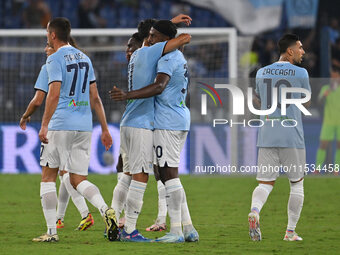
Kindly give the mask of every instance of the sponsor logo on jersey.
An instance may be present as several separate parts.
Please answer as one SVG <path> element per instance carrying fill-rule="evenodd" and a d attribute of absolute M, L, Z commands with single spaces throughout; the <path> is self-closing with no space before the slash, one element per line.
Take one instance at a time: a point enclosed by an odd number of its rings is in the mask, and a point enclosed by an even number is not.
<path fill-rule="evenodd" d="M 77 102 L 73 99 L 69 102 L 68 107 L 73 106 L 75 107 L 80 106 L 87 106 L 89 105 L 88 101 L 79 101 Z"/>

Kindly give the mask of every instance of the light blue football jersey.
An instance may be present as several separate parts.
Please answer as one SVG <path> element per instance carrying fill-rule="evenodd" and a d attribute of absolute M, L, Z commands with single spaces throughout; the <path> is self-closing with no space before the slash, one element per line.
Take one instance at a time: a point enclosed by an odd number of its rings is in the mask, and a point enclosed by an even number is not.
<path fill-rule="evenodd" d="M 141 89 L 142 88 L 153 83 L 156 76 L 156 68 L 158 60 L 162 57 L 163 51 L 165 46 L 167 42 L 161 42 L 148 47 L 143 47 L 137 50 L 132 54 L 128 67 L 128 89 L 129 91 Z M 127 126 L 131 127 L 149 129 L 154 130 L 154 97 L 149 98 L 130 100 L 128 102 L 120 124 L 120 126 Z"/>
<path fill-rule="evenodd" d="M 48 74 L 46 68 L 46 64 L 44 64 L 41 68 L 40 72 L 36 81 L 34 88 L 38 90 L 41 90 L 47 93 L 48 91 Z"/>
<path fill-rule="evenodd" d="M 188 131 L 190 128 L 190 112 L 185 103 L 188 87 L 188 77 L 187 62 L 182 53 L 178 50 L 165 54 L 158 62 L 157 69 L 157 73 L 164 73 L 170 76 L 169 83 L 161 94 L 155 97 L 155 129 L 177 130 L 184 131 Z"/>
<path fill-rule="evenodd" d="M 59 101 L 56 109 L 48 126 L 49 130 L 63 130 L 86 131 L 92 131 L 92 115 L 89 94 L 89 87 L 92 82 L 95 82 L 95 77 L 93 67 L 90 59 L 81 51 L 69 45 L 60 48 L 53 54 L 49 56 L 46 62 L 47 71 L 49 80 L 49 84 L 55 81 L 61 81 L 61 87 Z"/>
<path fill-rule="evenodd" d="M 281 88 L 288 87 L 304 88 L 311 92 L 309 81 L 309 77 L 306 69 L 299 67 L 288 62 L 276 62 L 258 70 L 256 77 L 256 93 L 260 96 L 261 102 L 261 109 L 269 109 L 271 106 L 271 99 L 268 100 L 268 94 L 272 95 L 271 91 L 274 86 L 278 88 L 278 106 L 274 113 L 266 116 L 261 116 L 261 119 L 265 124 L 259 128 L 257 146 L 260 147 L 277 147 L 300 148 L 305 148 L 304 135 L 301 115 L 301 111 L 294 105 L 287 105 L 286 116 L 282 116 L 280 106 Z M 297 123 L 296 127 L 284 127 L 280 122 L 285 119 L 294 119 Z M 290 93 L 292 98 L 301 98 L 301 93 Z M 295 126 L 294 122 L 286 123 L 285 121 L 284 125 Z M 272 119 L 277 119 L 280 121 L 272 121 Z"/>

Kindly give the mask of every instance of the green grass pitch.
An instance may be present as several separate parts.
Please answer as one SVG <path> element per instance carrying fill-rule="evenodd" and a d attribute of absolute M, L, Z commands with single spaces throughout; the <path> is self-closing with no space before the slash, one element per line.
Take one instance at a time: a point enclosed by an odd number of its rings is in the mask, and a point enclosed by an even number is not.
<path fill-rule="evenodd" d="M 200 235 L 199 243 L 166 244 L 152 243 L 143 244 L 135 243 L 109 242 L 103 238 L 104 224 L 98 211 L 91 205 L 88 205 L 95 219 L 95 225 L 86 231 L 82 232 L 73 231 L 80 221 L 80 216 L 71 200 L 66 212 L 65 223 L 65 228 L 58 231 L 60 242 L 56 243 L 33 243 L 31 239 L 43 233 L 46 229 L 39 198 L 39 191 L 40 175 L 0 175 L 0 254 L 72 254 L 76 255 L 81 254 L 194 254 L 340 254 L 340 178 L 333 177 L 305 177 L 305 202 L 297 231 L 305 240 L 301 242 L 286 242 L 282 241 L 287 221 L 287 203 L 289 195 L 289 184 L 286 177 L 280 177 L 261 213 L 261 229 L 264 239 L 260 242 L 254 242 L 249 239 L 248 232 L 247 216 L 250 206 L 251 194 L 256 184 L 255 177 L 190 176 L 181 176 L 182 182 L 185 189 L 193 221 Z M 157 190 L 155 180 L 151 175 L 145 197 L 142 212 L 138 221 L 138 227 L 145 236 L 151 238 L 163 235 L 163 233 L 146 233 L 145 228 L 154 222 L 157 212 Z M 88 179 L 97 185 L 108 204 L 111 203 L 113 187 L 116 183 L 116 175 L 101 176 L 97 175 L 90 175 Z"/>

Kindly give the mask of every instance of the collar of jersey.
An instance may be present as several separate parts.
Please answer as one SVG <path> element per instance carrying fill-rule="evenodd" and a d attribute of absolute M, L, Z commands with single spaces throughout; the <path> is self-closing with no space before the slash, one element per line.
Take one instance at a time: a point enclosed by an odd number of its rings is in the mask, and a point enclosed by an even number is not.
<path fill-rule="evenodd" d="M 58 51 L 62 48 L 71 47 L 73 47 L 69 44 L 62 46 L 60 48 L 59 47 L 57 51 Z"/>

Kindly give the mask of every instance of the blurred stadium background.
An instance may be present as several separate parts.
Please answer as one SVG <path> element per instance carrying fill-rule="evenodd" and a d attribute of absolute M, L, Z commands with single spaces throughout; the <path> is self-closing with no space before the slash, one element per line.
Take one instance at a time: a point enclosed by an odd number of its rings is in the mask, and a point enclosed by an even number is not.
<path fill-rule="evenodd" d="M 307 69 L 311 78 L 312 92 L 312 116 L 304 119 L 304 123 L 307 157 L 307 163 L 314 164 L 319 141 L 319 137 L 323 115 L 323 105 L 318 103 L 318 95 L 322 86 L 329 83 L 330 68 L 340 68 L 340 32 L 338 12 L 340 5 L 337 1 L 299 0 L 244 0 L 240 1 L 196 0 L 179 1 L 175 0 L 114 0 L 0 0 L 0 173 L 40 173 L 38 158 L 40 146 L 38 134 L 43 107 L 34 115 L 29 130 L 22 132 L 18 125 L 21 116 L 34 94 L 33 87 L 41 67 L 45 63 L 46 57 L 43 51 L 46 41 L 44 28 L 52 17 L 65 16 L 71 21 L 73 32 L 79 46 L 87 52 L 93 62 L 101 95 L 114 140 L 114 145 L 110 152 L 117 159 L 119 144 L 119 123 L 125 105 L 108 100 L 108 92 L 114 84 L 125 89 L 127 82 L 127 63 L 125 57 L 125 44 L 140 20 L 147 18 L 168 19 L 182 12 L 194 18 L 190 29 L 194 32 L 191 44 L 185 48 L 191 79 L 191 98 L 192 126 L 190 138 L 182 154 L 181 173 L 194 172 L 194 165 L 225 165 L 233 163 L 239 165 L 256 165 L 256 128 L 237 128 L 234 133 L 227 127 L 220 129 L 213 129 L 209 118 L 202 118 L 198 105 L 200 99 L 196 97 L 199 90 L 198 83 L 231 82 L 231 78 L 239 78 L 238 85 L 243 89 L 252 84 L 250 79 L 260 67 L 270 64 L 278 59 L 276 42 L 284 32 L 291 32 L 299 35 L 306 53 L 302 66 Z M 107 165 L 103 159 L 103 149 L 99 141 L 99 128 L 94 126 L 90 172 L 99 173 L 111 173 L 116 171 L 114 165 Z M 335 142 L 328 149 L 327 162 L 332 164 L 335 150 Z M 227 118 L 229 108 L 227 102 L 225 108 L 218 113 L 221 118 Z"/>

